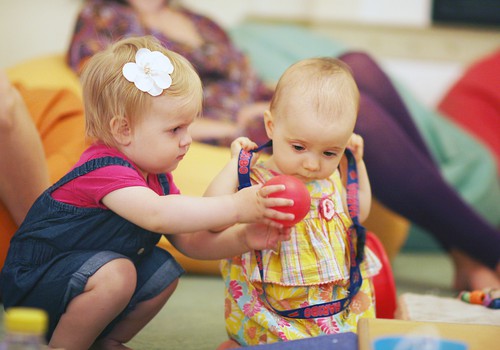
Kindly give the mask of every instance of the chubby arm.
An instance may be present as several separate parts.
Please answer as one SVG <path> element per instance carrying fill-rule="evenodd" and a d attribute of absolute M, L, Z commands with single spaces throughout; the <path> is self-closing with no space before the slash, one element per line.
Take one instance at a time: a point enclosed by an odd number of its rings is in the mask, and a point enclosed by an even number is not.
<path fill-rule="evenodd" d="M 180 195 L 174 195 L 160 196 L 147 187 L 136 186 L 119 189 L 109 193 L 102 200 L 104 205 L 119 215 L 139 226 L 151 231 L 166 234 L 187 233 L 232 225 L 236 223 L 245 223 L 262 222 L 280 228 L 281 226 L 271 219 L 290 219 L 291 214 L 285 214 L 270 208 L 274 206 L 288 206 L 293 205 L 293 201 L 281 198 L 267 198 L 269 194 L 283 190 L 281 185 L 264 187 L 257 185 L 243 189 L 237 193 L 213 197 L 196 197 Z"/>
<path fill-rule="evenodd" d="M 206 190 L 203 196 L 214 196 L 226 194 L 231 194 L 237 192 L 239 183 L 238 182 L 238 162 L 239 154 L 242 149 L 249 151 L 258 147 L 254 142 L 245 137 L 239 137 L 231 143 L 231 159 L 226 165 L 212 181 Z M 253 160 L 254 161 L 258 158 L 258 153 L 254 155 Z"/>
<path fill-rule="evenodd" d="M 350 139 L 347 146 L 352 152 L 355 158 L 357 166 L 359 187 L 359 204 L 360 208 L 359 217 L 360 222 L 365 221 L 368 217 L 370 212 L 372 197 L 371 188 L 366 167 L 363 160 L 364 148 L 364 143 L 363 138 L 359 135 L 353 134 Z M 342 174 L 345 174 L 347 170 L 347 162 L 344 158 L 341 164 Z M 346 181 L 346 177 L 344 176 L 344 181 Z"/>
<path fill-rule="evenodd" d="M 204 231 L 197 232 L 192 234 L 169 235 L 168 238 L 175 247 L 181 252 L 186 255 L 196 259 L 217 259 L 228 258 L 239 255 L 253 249 L 276 249 L 280 241 L 286 240 L 290 239 L 290 228 L 279 229 L 263 224 L 239 224 L 231 226 L 219 233 L 215 233 Z"/>
<path fill-rule="evenodd" d="M 209 185 L 204 194 L 207 197 L 234 193 L 238 191 L 239 182 L 238 177 L 238 170 L 239 154 L 242 149 L 249 151 L 258 147 L 256 144 L 245 137 L 239 137 L 231 143 L 231 159 L 226 165 L 212 181 Z M 219 232 L 228 228 L 228 226 L 223 226 L 210 230 L 213 232 Z M 256 154 L 253 158 L 257 158 L 258 154 Z"/>

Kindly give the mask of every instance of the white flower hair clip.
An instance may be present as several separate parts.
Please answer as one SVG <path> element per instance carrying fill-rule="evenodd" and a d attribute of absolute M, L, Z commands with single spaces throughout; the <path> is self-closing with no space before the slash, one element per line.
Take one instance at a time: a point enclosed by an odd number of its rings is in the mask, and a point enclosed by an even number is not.
<path fill-rule="evenodd" d="M 169 58 L 159 51 L 151 51 L 146 48 L 142 48 L 137 51 L 135 58 L 136 62 L 130 62 L 125 64 L 122 69 L 123 76 L 129 81 L 134 83 L 139 90 L 146 92 L 153 96 L 158 96 L 166 89 L 170 87 L 172 83 L 172 79 L 170 75 L 174 70 L 174 68 Z"/>

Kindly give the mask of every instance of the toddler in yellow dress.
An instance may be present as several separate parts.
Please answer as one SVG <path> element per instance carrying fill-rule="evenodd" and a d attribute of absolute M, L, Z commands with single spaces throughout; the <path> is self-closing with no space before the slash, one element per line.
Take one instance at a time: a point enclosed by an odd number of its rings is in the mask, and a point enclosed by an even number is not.
<path fill-rule="evenodd" d="M 348 197 L 361 223 L 368 216 L 371 203 L 371 190 L 363 158 L 363 139 L 353 133 L 358 111 L 359 91 L 348 67 L 340 61 L 332 58 L 313 58 L 298 62 L 290 67 L 280 79 L 269 109 L 263 115 L 268 137 L 272 140 L 272 156 L 251 165 L 251 183 L 264 183 L 273 176 L 280 174 L 292 175 L 305 183 L 311 195 L 311 207 L 306 217 L 291 229 L 291 240 L 280 242 L 278 249 L 247 253 L 223 261 L 221 267 L 226 286 L 225 310 L 226 328 L 231 341 L 222 344 L 221 348 L 269 343 L 343 332 L 355 332 L 359 317 L 375 317 L 375 302 L 371 279 L 380 269 L 380 263 L 375 255 L 359 241 L 348 209 Z M 214 195 L 238 188 L 238 180 L 229 177 L 213 183 L 207 194 Z M 357 179 L 357 203 L 347 196 L 347 174 Z M 348 147 L 353 155 L 352 161 L 357 172 L 350 169 L 344 154 Z M 355 262 L 355 256 L 365 256 L 359 266 Z M 243 147 L 249 149 L 256 147 L 250 143 Z"/>

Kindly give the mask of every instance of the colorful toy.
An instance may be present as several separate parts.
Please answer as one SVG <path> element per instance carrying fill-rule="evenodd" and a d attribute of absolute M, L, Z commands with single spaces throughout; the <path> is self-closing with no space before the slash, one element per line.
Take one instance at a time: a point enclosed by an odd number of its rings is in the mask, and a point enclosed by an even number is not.
<path fill-rule="evenodd" d="M 311 200 L 309 192 L 304 183 L 292 176 L 288 175 L 277 175 L 266 182 L 264 186 L 269 185 L 285 184 L 285 190 L 273 193 L 268 197 L 276 197 L 292 199 L 294 201 L 294 205 L 290 207 L 276 207 L 275 209 L 282 212 L 295 214 L 295 220 L 275 220 L 287 227 L 291 227 L 302 220 L 308 214 L 311 204 Z"/>
<path fill-rule="evenodd" d="M 464 291 L 460 292 L 458 298 L 463 301 L 472 304 L 482 305 L 494 309 L 500 309 L 500 290 L 494 289 L 483 289 L 485 290 Z"/>

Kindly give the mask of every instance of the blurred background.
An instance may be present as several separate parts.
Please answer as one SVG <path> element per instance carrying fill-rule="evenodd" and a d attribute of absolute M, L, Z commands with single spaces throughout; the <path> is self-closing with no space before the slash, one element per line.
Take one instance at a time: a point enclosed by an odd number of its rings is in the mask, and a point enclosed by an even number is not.
<path fill-rule="evenodd" d="M 353 49 L 364 49 L 381 60 L 386 69 L 400 77 L 421 100 L 431 106 L 438 101 L 446 87 L 459 76 L 465 65 L 500 46 L 500 0 L 280 0 L 181 0 L 181 2 L 216 19 L 226 27 L 231 28 L 249 19 L 267 22 L 290 22 L 307 27 L 316 32 L 346 43 Z M 0 68 L 6 68 L 27 59 L 46 54 L 63 53 L 68 45 L 76 15 L 82 0 L 0 0 Z M 430 79 L 434 83 L 430 85 L 424 83 Z"/>

